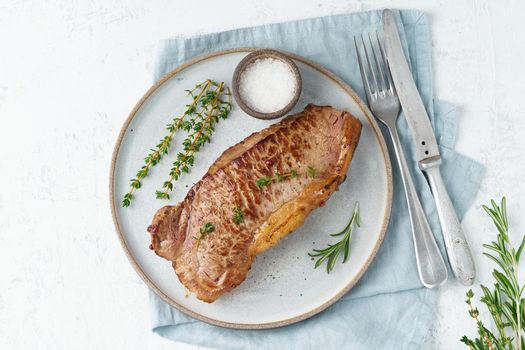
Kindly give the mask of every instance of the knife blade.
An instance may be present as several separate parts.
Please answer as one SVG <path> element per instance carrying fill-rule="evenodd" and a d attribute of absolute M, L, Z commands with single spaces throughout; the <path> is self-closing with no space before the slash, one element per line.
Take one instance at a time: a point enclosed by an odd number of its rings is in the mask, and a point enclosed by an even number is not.
<path fill-rule="evenodd" d="M 473 258 L 451 201 L 441 176 L 440 170 L 441 158 L 435 135 L 426 110 L 414 80 L 402 47 L 401 40 L 397 27 L 394 14 L 391 10 L 385 9 L 382 17 L 386 56 L 396 91 L 415 144 L 416 156 L 419 167 L 425 174 L 435 201 L 449 260 L 453 273 L 460 282 L 466 285 L 471 285 L 475 277 L 475 267 Z"/>
<path fill-rule="evenodd" d="M 416 143 L 416 155 L 418 160 L 439 156 L 440 154 L 434 132 L 422 100 L 405 57 L 393 12 L 389 10 L 384 10 L 383 15 L 383 25 L 384 35 L 387 57 L 395 86 L 400 101 L 408 124 Z"/>

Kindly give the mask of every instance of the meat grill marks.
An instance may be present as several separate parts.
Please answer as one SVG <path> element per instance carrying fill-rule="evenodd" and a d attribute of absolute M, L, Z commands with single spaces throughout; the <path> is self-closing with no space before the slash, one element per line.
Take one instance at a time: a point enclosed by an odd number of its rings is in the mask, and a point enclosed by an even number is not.
<path fill-rule="evenodd" d="M 226 150 L 210 168 L 208 172 L 188 193 L 185 199 L 177 205 L 163 207 L 156 213 L 149 231 L 152 238 L 152 247 L 157 254 L 171 261 L 180 281 L 202 301 L 212 302 L 244 281 L 255 255 L 264 251 L 274 245 L 282 238 L 301 225 L 312 210 L 323 204 L 343 180 L 360 136 L 361 123 L 348 113 L 326 106 L 308 105 L 302 113 L 288 117 L 282 121 L 250 136 L 240 143 Z M 273 181 L 260 189 L 256 184 L 257 179 L 264 177 L 275 177 L 276 172 L 284 174 L 292 170 L 298 173 L 297 177 L 287 177 L 281 182 Z M 233 219 L 234 208 L 239 208 L 243 215 L 243 222 L 236 224 Z M 212 223 L 214 230 L 202 236 L 199 231 L 207 222 Z M 315 177 L 308 175 L 308 167 L 315 167 Z"/>

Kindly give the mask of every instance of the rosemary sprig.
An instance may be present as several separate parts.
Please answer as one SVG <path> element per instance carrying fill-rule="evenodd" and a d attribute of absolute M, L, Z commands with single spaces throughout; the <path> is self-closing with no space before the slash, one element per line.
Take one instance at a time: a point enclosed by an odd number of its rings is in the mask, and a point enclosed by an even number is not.
<path fill-rule="evenodd" d="M 134 191 L 140 188 L 142 184 L 142 180 L 147 176 L 151 168 L 158 164 L 164 155 L 167 155 L 175 132 L 181 128 L 186 118 L 194 114 L 196 107 L 204 93 L 208 91 L 210 86 L 213 82 L 211 80 L 207 80 L 202 83 L 198 84 L 191 90 L 185 90 L 192 99 L 192 102 L 186 106 L 186 110 L 182 115 L 175 118 L 171 122 L 166 125 L 166 129 L 169 133 L 164 137 L 160 141 L 150 152 L 144 159 L 145 164 L 136 172 L 136 177 L 130 180 L 130 191 L 124 195 L 122 202 L 122 207 L 128 207 L 131 203 Z"/>
<path fill-rule="evenodd" d="M 358 202 L 357 204 L 356 202 L 353 213 L 349 222 L 343 230 L 337 233 L 329 235 L 335 237 L 342 236 L 342 239 L 338 242 L 334 244 L 329 244 L 326 248 L 318 250 L 313 248 L 313 252 L 308 254 L 310 256 L 317 259 L 315 266 L 317 269 L 326 259 L 327 261 L 326 269 L 328 274 L 332 271 L 339 256 L 343 251 L 343 264 L 347 261 L 348 257 L 351 237 L 355 226 L 360 227 L 359 208 Z"/>
<path fill-rule="evenodd" d="M 492 290 L 484 285 L 480 286 L 483 293 L 480 300 L 488 309 L 496 329 L 494 333 L 485 327 L 478 317 L 479 311 L 472 306 L 473 291 L 469 290 L 466 294 L 467 298 L 466 302 L 469 306 L 469 313 L 476 321 L 478 328 L 478 337 L 473 339 L 464 336 L 459 340 L 472 349 L 525 349 L 525 341 L 523 335 L 525 328 L 525 299 L 522 298 L 525 285 L 520 285 L 518 277 L 518 266 L 525 244 L 525 235 L 516 250 L 509 241 L 509 230 L 505 197 L 503 197 L 499 205 L 493 199 L 490 206 L 483 206 L 484 210 L 491 218 L 498 232 L 497 239 L 489 244 L 482 244 L 487 251 L 482 253 L 497 264 L 498 269 L 494 269 L 492 274 L 496 282 Z"/>
<path fill-rule="evenodd" d="M 181 127 L 190 134 L 187 137 L 182 143 L 183 147 L 183 151 L 178 153 L 169 174 L 169 179 L 164 182 L 161 190 L 156 190 L 156 197 L 162 199 L 170 199 L 169 193 L 173 191 L 173 182 L 178 180 L 183 173 L 188 173 L 190 167 L 194 165 L 195 154 L 203 147 L 206 142 L 210 142 L 211 136 L 215 129 L 215 125 L 222 119 L 226 119 L 231 109 L 231 94 L 229 88 L 225 87 L 223 82 L 219 83 L 211 82 L 206 92 L 199 97 L 196 106 L 198 110 L 195 114 L 195 118 L 184 122 Z M 223 100 L 225 95 L 228 100 Z"/>

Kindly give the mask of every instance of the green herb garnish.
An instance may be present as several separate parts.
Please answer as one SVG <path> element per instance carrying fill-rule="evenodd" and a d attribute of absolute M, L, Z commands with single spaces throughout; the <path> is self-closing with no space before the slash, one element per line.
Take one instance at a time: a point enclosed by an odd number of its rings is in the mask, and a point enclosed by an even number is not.
<path fill-rule="evenodd" d="M 484 210 L 491 218 L 498 232 L 497 239 L 489 244 L 482 244 L 487 251 L 482 253 L 497 264 L 498 269 L 493 270 L 492 275 L 496 282 L 491 290 L 482 284 L 481 287 L 483 294 L 479 300 L 487 307 L 496 330 L 492 333 L 479 318 L 479 310 L 472 305 L 473 291 L 469 290 L 466 294 L 469 315 L 476 321 L 478 333 L 477 338 L 471 339 L 465 335 L 459 340 L 472 349 L 525 349 L 525 343 L 523 335 L 525 328 L 525 299 L 522 298 L 525 285 L 520 285 L 518 275 L 518 267 L 525 244 L 525 235 L 516 250 L 509 241 L 508 223 L 505 196 L 499 205 L 492 199 L 491 206 L 483 206 Z"/>
<path fill-rule="evenodd" d="M 130 191 L 123 196 L 122 207 L 128 207 L 134 197 L 134 191 L 140 188 L 143 180 L 149 173 L 152 168 L 160 162 L 163 156 L 167 155 L 174 135 L 178 130 L 182 129 L 189 133 L 188 138 L 183 141 L 184 153 L 179 153 L 176 163 L 170 173 L 170 180 L 163 182 L 164 191 L 156 191 L 157 198 L 169 198 L 169 193 L 173 188 L 172 182 L 178 179 L 182 173 L 188 172 L 194 161 L 194 153 L 210 138 L 215 123 L 220 119 L 225 119 L 229 113 L 231 106 L 229 89 L 225 87 L 223 83 L 218 84 L 208 79 L 204 83 L 198 84 L 191 90 L 185 90 L 193 101 L 186 106 L 186 111 L 165 126 L 168 132 L 144 159 L 144 164 L 137 172 L 135 178 L 130 180 Z M 227 102 L 222 98 L 228 96 Z"/>
<path fill-rule="evenodd" d="M 215 229 L 214 225 L 210 222 L 207 222 L 200 228 L 199 232 L 199 236 L 194 238 L 199 241 L 204 238 L 207 234 L 213 232 Z"/>
<path fill-rule="evenodd" d="M 238 207 L 234 207 L 233 210 L 233 215 L 232 219 L 235 224 L 239 224 L 243 222 L 244 222 L 244 215 L 240 208 Z"/>
<path fill-rule="evenodd" d="M 360 227 L 359 210 L 359 206 L 356 202 L 353 213 L 349 222 L 343 230 L 337 233 L 329 235 L 335 237 L 342 236 L 342 239 L 338 242 L 334 244 L 328 244 L 328 247 L 319 250 L 314 248 L 312 253 L 307 254 L 310 256 L 318 259 L 315 263 L 315 268 L 317 268 L 327 259 L 327 274 L 332 271 L 339 256 L 343 251 L 343 263 L 347 262 L 349 251 L 351 236 L 355 226 Z"/>
<path fill-rule="evenodd" d="M 257 187 L 261 188 L 268 185 L 272 182 L 272 179 L 268 177 L 263 177 L 258 179 L 257 179 L 256 183 Z"/>
<path fill-rule="evenodd" d="M 270 184 L 270 183 L 274 181 L 279 182 L 283 182 L 286 178 L 290 177 L 291 178 L 296 178 L 298 175 L 297 171 L 296 171 L 292 169 L 288 172 L 285 173 L 275 172 L 275 177 L 262 177 L 256 180 L 256 183 L 257 187 L 261 188 Z"/>
<path fill-rule="evenodd" d="M 308 166 L 307 171 L 308 175 L 313 178 L 317 177 L 316 176 L 316 169 L 314 167 L 310 166 Z"/>
<path fill-rule="evenodd" d="M 183 152 L 179 152 L 169 174 L 169 179 L 164 182 L 161 190 L 156 191 L 157 198 L 170 198 L 169 194 L 173 189 L 173 182 L 178 180 L 182 173 L 188 173 L 191 166 L 193 166 L 195 154 L 203 147 L 205 143 L 210 142 L 211 135 L 215 130 L 215 124 L 222 119 L 226 119 L 231 109 L 231 105 L 230 98 L 231 94 L 229 88 L 225 87 L 223 82 L 218 84 L 212 81 L 209 81 L 204 93 L 196 96 L 191 95 L 194 99 L 198 101 L 193 112 L 193 118 L 184 122 L 181 127 L 190 134 L 182 142 L 183 148 Z M 227 100 L 222 99 L 223 95 L 227 96 Z"/>

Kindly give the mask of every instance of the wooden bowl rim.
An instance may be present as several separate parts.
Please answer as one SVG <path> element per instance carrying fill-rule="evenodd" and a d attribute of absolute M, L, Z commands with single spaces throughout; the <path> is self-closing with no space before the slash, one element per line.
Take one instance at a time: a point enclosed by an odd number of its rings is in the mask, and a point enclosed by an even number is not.
<path fill-rule="evenodd" d="M 279 51 L 272 49 L 261 49 L 252 52 L 242 59 L 237 66 L 234 72 L 232 82 L 233 95 L 237 103 L 242 110 L 251 116 L 260 119 L 266 120 L 275 119 L 283 116 L 291 110 L 297 103 L 301 94 L 302 84 L 302 80 L 300 72 L 294 61 L 287 55 Z M 280 60 L 289 66 L 295 78 L 296 84 L 296 88 L 293 97 L 287 105 L 281 109 L 277 111 L 269 113 L 265 113 L 257 111 L 252 108 L 243 100 L 239 90 L 240 79 L 242 74 L 247 67 L 258 59 L 271 57 Z"/>

